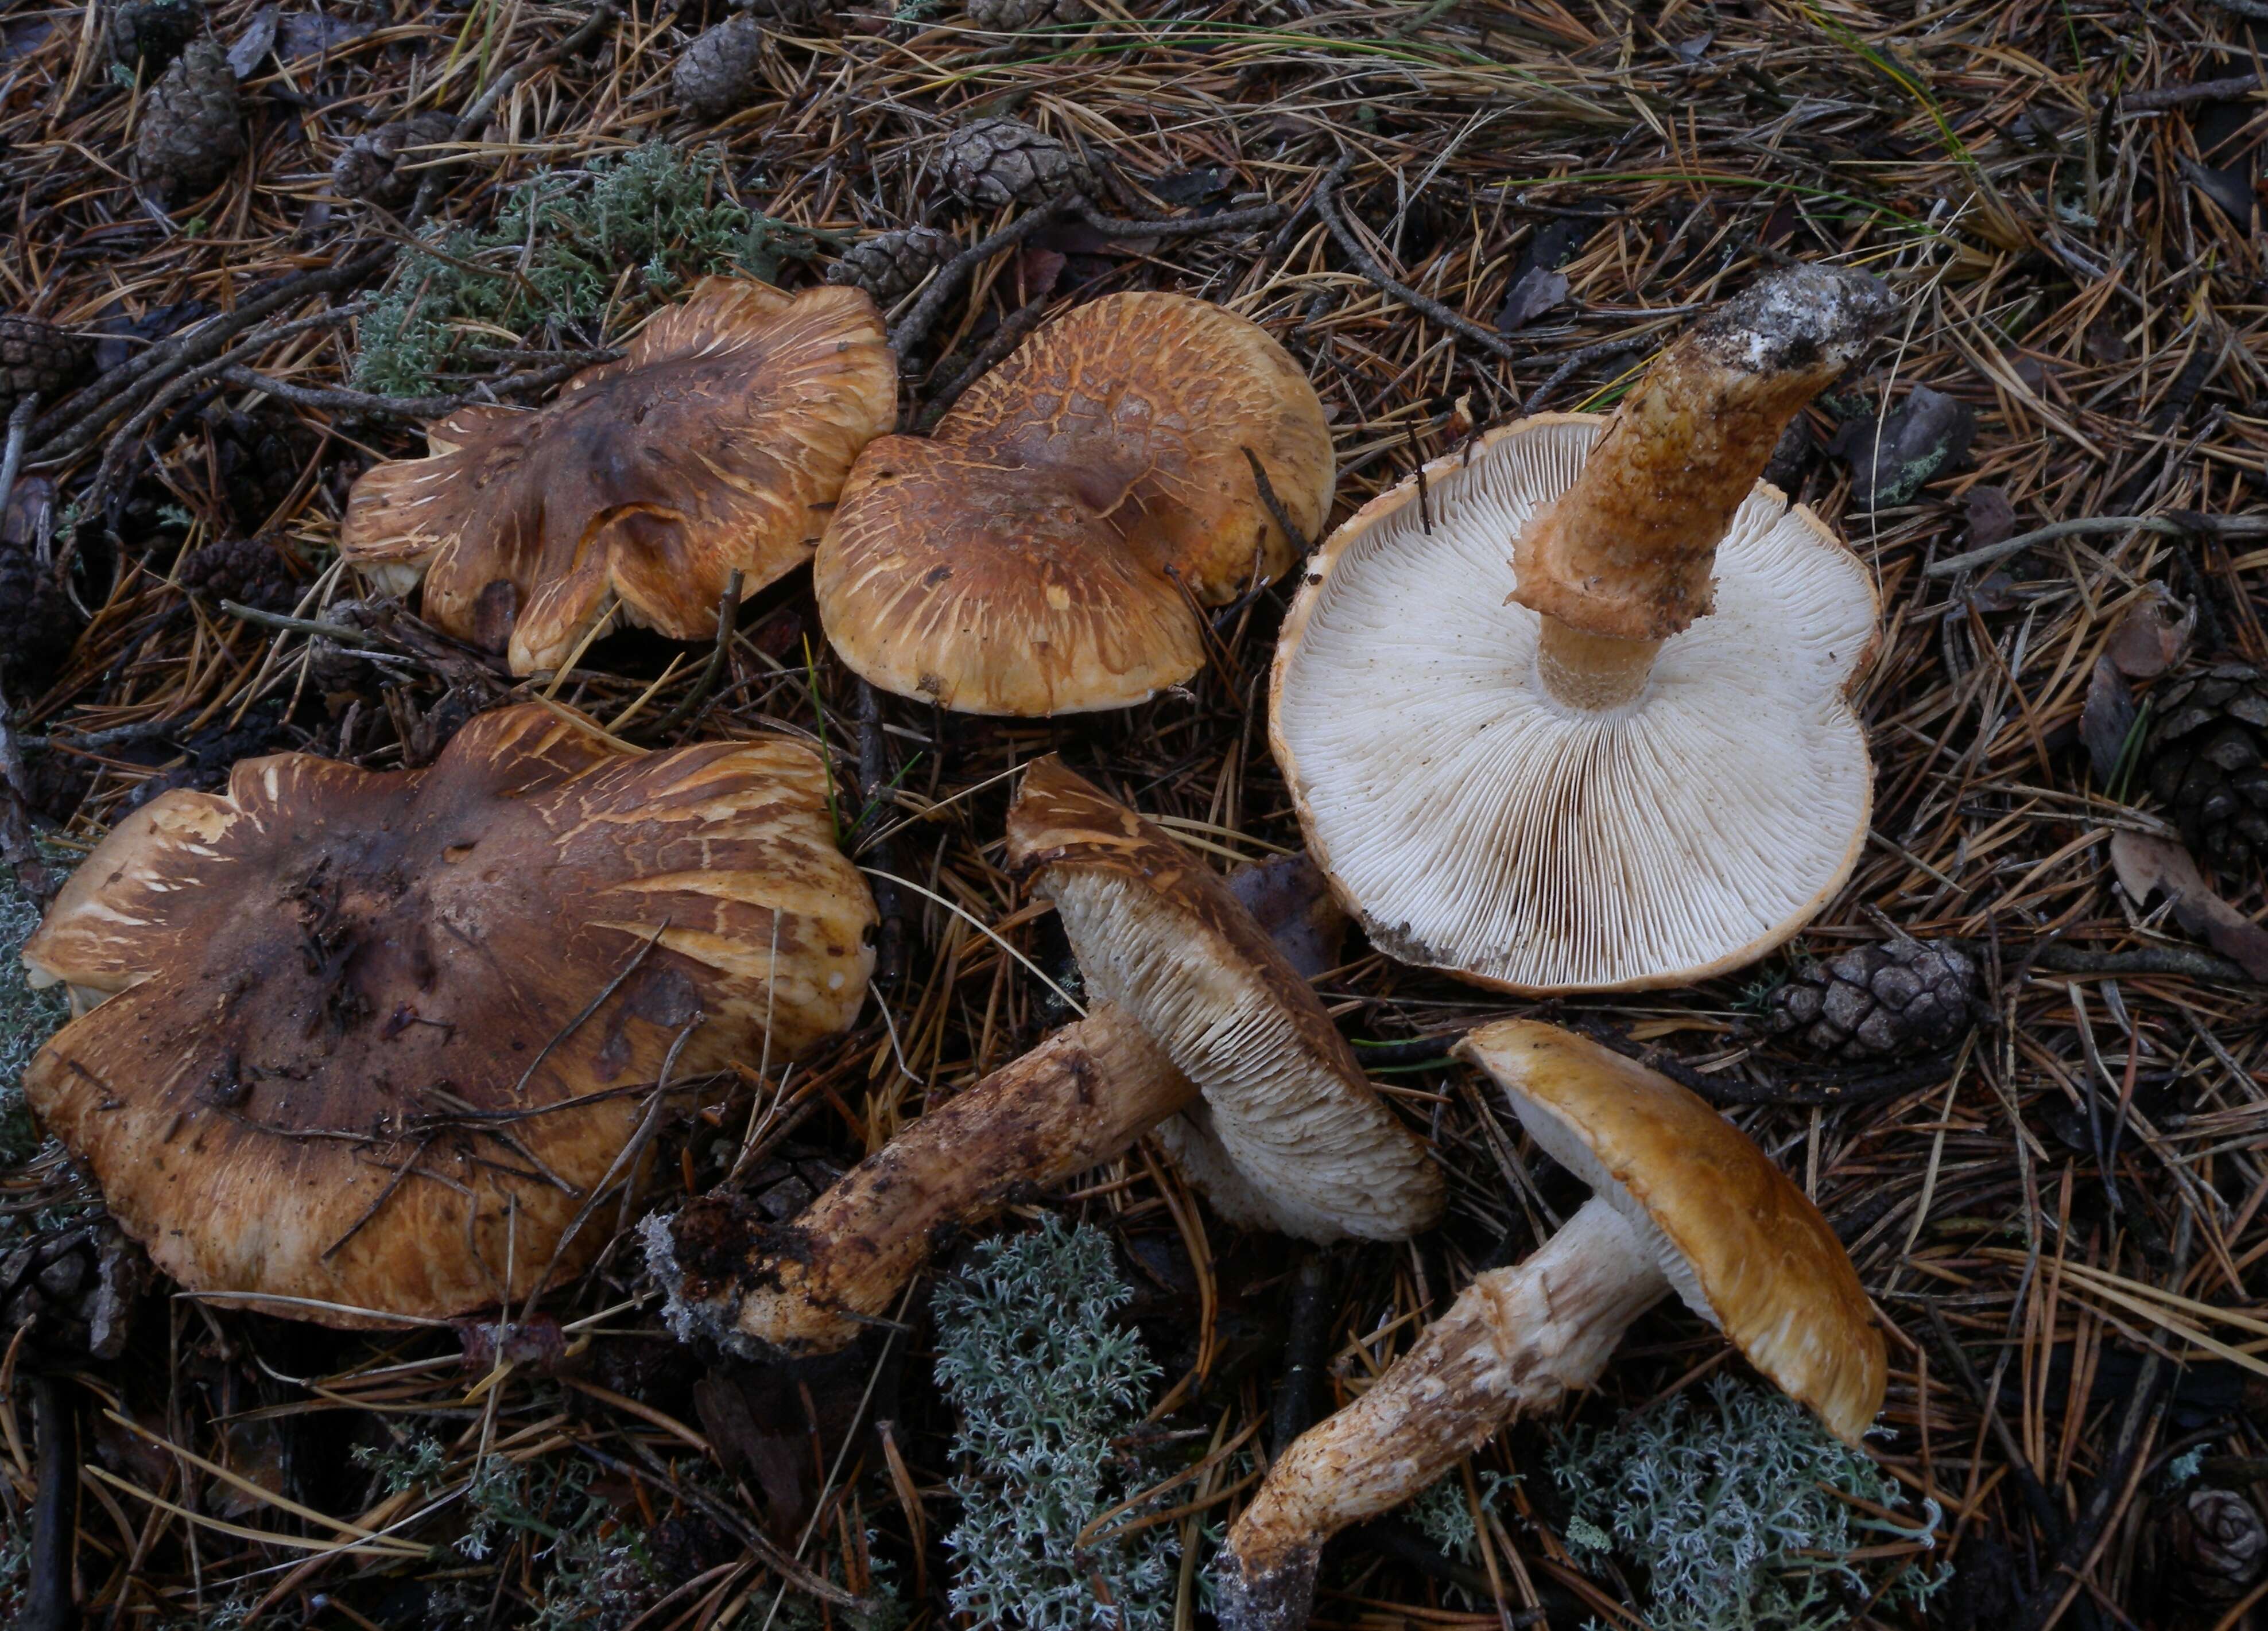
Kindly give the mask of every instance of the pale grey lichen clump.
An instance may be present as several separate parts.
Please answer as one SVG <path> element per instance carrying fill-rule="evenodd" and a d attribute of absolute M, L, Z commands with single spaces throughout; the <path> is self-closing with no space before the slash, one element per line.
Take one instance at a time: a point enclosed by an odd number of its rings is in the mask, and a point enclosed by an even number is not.
<path fill-rule="evenodd" d="M 1940 1510 L 1927 1502 L 1910 1525 L 1881 1519 L 1835 1490 L 1881 1509 L 1909 1505 L 1898 1484 L 1868 1458 L 1830 1436 L 1803 1408 L 1779 1392 L 1719 1378 L 1698 1409 L 1683 1395 L 1604 1432 L 1580 1429 L 1562 1444 L 1552 1477 L 1571 1501 L 1565 1541 L 1580 1562 L 1594 1563 L 1611 1554 L 1644 1569 L 1651 1600 L 1648 1620 L 1660 1631 L 1835 1631 L 1881 1587 L 1877 1605 L 1921 1601 L 1942 1582 L 1944 1572 L 1911 1561 L 1890 1562 L 1896 1574 L 1888 1582 L 1847 1560 L 1861 1547 L 1905 1542 L 1933 1548 Z"/>
<path fill-rule="evenodd" d="M 1172 1524 L 1127 1530 L 1143 1516 L 1141 1508 L 1114 1517 L 1098 1535 L 1077 1544 L 1086 1528 L 1152 1480 L 1138 1458 L 1113 1445 L 1138 1426 L 1160 1372 L 1136 1333 L 1112 1320 L 1133 1294 L 1114 1268 L 1108 1237 L 1096 1229 L 1048 1219 L 1038 1231 L 978 1247 L 968 1269 L 940 1284 L 934 1297 L 939 1348 L 936 1378 L 961 1418 L 953 1448 L 964 1469 L 952 1485 L 962 1517 L 945 1540 L 957 1564 L 951 1605 L 981 1625 L 1021 1627 L 1023 1631 L 1164 1631 L 1173 1621 L 1178 1548 Z"/>
<path fill-rule="evenodd" d="M 0 1165 L 20 1164 L 36 1151 L 38 1139 L 21 1091 L 21 1075 L 39 1049 L 69 1017 L 68 1003 L 61 985 L 36 991 L 29 986 L 19 954 L 23 944 L 41 920 L 38 907 L 9 877 L 0 873 Z"/>

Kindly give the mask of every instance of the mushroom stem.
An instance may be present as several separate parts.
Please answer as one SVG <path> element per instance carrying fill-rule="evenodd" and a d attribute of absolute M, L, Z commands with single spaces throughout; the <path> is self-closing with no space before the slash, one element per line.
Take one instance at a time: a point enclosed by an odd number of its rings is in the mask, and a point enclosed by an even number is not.
<path fill-rule="evenodd" d="M 1441 1319 L 1357 1401 L 1302 1436 L 1273 1466 L 1254 1501 L 1233 1526 L 1221 1556 L 1218 1618 L 1223 1631 L 1294 1631 L 1307 1624 L 1321 1548 L 1337 1531 L 1407 1502 L 1513 1416 L 1552 1408 L 1567 1392 L 1591 1385 L 1630 1324 L 1672 1288 L 1650 1252 L 1610 1202 L 1594 1197 L 1541 1250 L 1520 1266 L 1480 1275 Z"/>
<path fill-rule="evenodd" d="M 666 1250 L 674 1265 L 672 1310 L 728 1347 L 764 1356 L 837 1351 L 884 1316 L 898 1291 L 922 1267 L 945 1230 L 977 1220 L 1027 1191 L 1042 1189 L 1121 1154 L 1151 1127 L 1195 1101 L 1199 1092 L 1126 1011 L 1103 1004 L 911 1125 L 840 1179 L 790 1224 L 776 1225 L 737 1215 L 731 1201 L 713 1195 L 691 1203 L 667 1223 Z"/>
<path fill-rule="evenodd" d="M 1512 597 L 1545 617 L 1538 668 L 1551 694 L 1572 707 L 1614 707 L 1638 694 L 1660 643 L 1711 610 L 1713 555 L 1788 424 L 1811 398 L 1845 369 L 1896 312 L 1892 295 L 1876 278 L 1844 268 L 1808 264 L 1767 277 L 1697 325 L 1657 359 L 1617 408 L 1572 485 L 1513 540 L 1517 584 Z"/>

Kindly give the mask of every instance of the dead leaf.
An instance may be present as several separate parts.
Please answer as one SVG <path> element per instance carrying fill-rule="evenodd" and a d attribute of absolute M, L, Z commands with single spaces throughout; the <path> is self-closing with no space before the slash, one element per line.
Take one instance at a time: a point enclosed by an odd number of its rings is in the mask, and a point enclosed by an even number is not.
<path fill-rule="evenodd" d="M 2016 512 L 2004 489 L 1994 486 L 1972 487 L 1964 498 L 1965 516 L 1971 547 L 1984 548 L 2004 541 L 2015 534 Z"/>
<path fill-rule="evenodd" d="M 2152 896 L 2161 892 L 2173 900 L 2172 915 L 2188 933 L 2202 937 L 2215 951 L 2236 961 L 2255 981 L 2268 981 L 2268 930 L 2250 921 L 2209 887 L 2185 847 L 2168 839 L 2123 830 L 2110 840 L 2111 862 L 2122 887 L 2137 906 L 2146 907 Z"/>
<path fill-rule="evenodd" d="M 1571 282 L 1564 274 L 1538 266 L 1531 268 L 1511 284 L 1497 320 L 1498 331 L 1510 334 L 1567 299 Z"/>
<path fill-rule="evenodd" d="M 1337 965 L 1347 920 L 1320 871 L 1305 854 L 1295 854 L 1240 869 L 1228 878 L 1228 887 L 1270 937 L 1297 972 L 1310 980 Z"/>
<path fill-rule="evenodd" d="M 2181 606 L 2160 584 L 2152 584 L 2143 598 L 2121 613 L 2106 643 L 2108 654 L 2122 673 L 2135 679 L 2154 679 L 2182 660 L 2197 622 L 2196 606 Z"/>
<path fill-rule="evenodd" d="M 2096 784 L 2106 790 L 2113 786 L 2122 755 L 2138 714 L 2130 691 L 2110 656 L 2099 657 L 2090 679 L 2081 714 L 2080 733 L 2089 755 Z"/>
<path fill-rule="evenodd" d="M 1911 502 L 1926 482 L 1951 473 L 1966 460 L 1976 428 L 1975 411 L 1965 402 L 1925 386 L 1918 386 L 1881 421 L 1859 417 L 1842 425 L 1829 450 L 1845 461 L 1852 474 L 1852 503 L 1864 511 L 1893 507 Z"/>
<path fill-rule="evenodd" d="M 254 13 L 243 33 L 227 49 L 226 60 L 234 77 L 239 81 L 248 78 L 274 48 L 278 30 L 278 17 L 275 6 L 263 6 Z"/>

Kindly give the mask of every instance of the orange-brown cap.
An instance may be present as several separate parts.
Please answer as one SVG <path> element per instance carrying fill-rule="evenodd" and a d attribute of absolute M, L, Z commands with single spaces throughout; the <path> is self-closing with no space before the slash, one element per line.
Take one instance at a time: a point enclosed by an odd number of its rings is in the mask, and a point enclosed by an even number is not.
<path fill-rule="evenodd" d="M 621 359 L 580 373 L 542 410 L 470 407 L 429 428 L 429 457 L 378 466 L 356 482 L 342 531 L 342 551 L 397 592 L 423 577 L 423 614 L 446 632 L 507 656 L 515 674 L 558 668 L 599 619 L 612 614 L 677 639 L 710 639 L 733 570 L 750 594 L 806 561 L 858 452 L 894 422 L 897 371 L 872 300 L 855 288 L 816 288 L 792 296 L 750 278 L 703 279 L 685 300 L 649 320 Z"/>
<path fill-rule="evenodd" d="M 427 769 L 380 774 L 302 753 L 239 762 L 225 795 L 171 791 L 127 818 L 78 869 L 22 953 L 36 984 L 68 983 L 82 1012 L 43 1048 L 24 1076 L 32 1108 L 92 1172 L 111 1209 L 164 1270 L 191 1289 L 305 1299 L 391 1315 L 447 1317 L 527 1293 L 638 1126 L 674 1042 L 677 1083 L 762 1051 L 789 1057 L 855 1019 L 871 968 L 874 907 L 861 878 L 835 848 L 823 766 L 807 747 L 784 738 L 711 743 L 657 754 L 620 752 L 564 711 L 528 704 L 476 717 Z M 354 1315 L 275 1304 L 271 1311 L 352 1326 Z M 568 1246 L 564 1267 L 586 1260 L 602 1229 Z"/>
<path fill-rule="evenodd" d="M 964 712 L 1032 716 L 1129 706 L 1193 675 L 1204 661 L 1202 612 L 1286 571 L 1302 548 L 1270 518 L 1245 453 L 1256 457 L 1292 523 L 1311 536 L 1328 512 L 1335 470 L 1329 430 L 1317 394 L 1292 359 L 1260 327 L 1217 306 L 1185 296 L 1149 292 L 1113 295 L 1073 310 L 1044 327 L 960 400 L 927 440 L 894 436 L 873 442 L 855 467 L 814 561 L 814 584 L 827 634 L 850 667 L 875 685 Z"/>
<path fill-rule="evenodd" d="M 1656 1253 L 1667 1276 L 1693 1311 L 1717 1325 L 1757 1370 L 1815 1413 L 1837 1436 L 1856 1444 L 1881 1407 L 1886 1384 L 1885 1345 L 1849 1257 L 1817 1208 L 1746 1135 L 1689 1090 L 1592 1041 L 1537 1022 L 1513 1020 L 1476 1029 L 1454 1051 L 1496 1078 L 1536 1143 L 1611 1202 Z"/>
<path fill-rule="evenodd" d="M 1188 1174 L 1232 1217 L 1309 1239 L 1405 1238 L 1433 1224 L 1445 1203 L 1442 1179 L 1420 1142 L 1393 1117 L 1373 1091 L 1311 988 L 1219 878 L 1166 834 L 1050 757 L 1032 764 L 1008 819 L 1008 856 L 1014 866 L 1040 869 L 1091 991 L 1128 1010 L 1204 1096 L 1200 1113 L 1181 1117 L 1164 1139 Z"/>

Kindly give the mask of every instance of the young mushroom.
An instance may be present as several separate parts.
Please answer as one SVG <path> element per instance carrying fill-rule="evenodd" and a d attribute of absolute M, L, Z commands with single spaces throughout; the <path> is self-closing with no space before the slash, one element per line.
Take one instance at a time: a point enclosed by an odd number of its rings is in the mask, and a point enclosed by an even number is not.
<path fill-rule="evenodd" d="M 1168 1144 L 1193 1181 L 1233 1218 L 1311 1239 L 1405 1238 L 1432 1225 L 1443 1206 L 1443 1185 L 1424 1147 L 1381 1103 L 1307 984 L 1218 877 L 1160 831 L 1050 758 L 1031 765 L 1008 820 L 1011 862 L 1040 870 L 1040 887 L 1055 900 L 1094 1003 L 1085 1018 L 910 1125 L 784 1226 L 759 1219 L 729 1196 L 712 1195 L 648 1226 L 649 1260 L 670 1291 L 673 1323 L 748 1354 L 827 1352 L 850 1343 L 925 1262 L 939 1231 L 1117 1157 L 1146 1130 L 1182 1121 Z"/>
<path fill-rule="evenodd" d="M 342 1326 L 453 1316 L 530 1293 L 548 1270 L 579 1267 L 612 1228 L 569 1231 L 608 1188 L 637 1187 L 641 1143 L 673 1087 L 744 1058 L 790 1056 L 851 1024 L 865 998 L 876 912 L 860 875 L 836 850 L 819 756 L 788 738 L 716 742 L 652 754 L 622 749 L 567 710 L 532 703 L 476 716 L 427 768 L 382 774 L 298 753 L 239 762 L 225 794 L 169 791 L 125 819 L 78 869 L 21 953 L 35 986 L 67 982 L 79 1016 L 50 1040 L 24 1076 L 29 1106 L 92 1172 L 112 1212 L 165 1272 L 192 1290 L 247 1294 L 260 1309 Z"/>
<path fill-rule="evenodd" d="M 1314 856 L 1377 945 L 1399 959 L 1528 994 L 1685 984 L 1760 957 L 1808 922 L 1847 878 L 1869 824 L 1872 763 L 1848 694 L 1876 642 L 1877 602 L 1869 571 L 1815 516 L 1757 480 L 1782 430 L 1808 399 L 1849 365 L 1894 312 L 1884 286 L 1857 272 L 1813 265 L 1773 275 L 1705 320 L 1655 361 L 1611 418 L 1549 415 L 1500 429 L 1364 507 L 1318 551 L 1282 632 L 1274 670 L 1271 739 Z"/>
<path fill-rule="evenodd" d="M 926 439 L 895 436 L 873 442 L 854 468 L 814 560 L 814 588 L 828 636 L 852 669 L 879 687 L 964 712 L 1032 716 L 1128 707 L 1193 676 L 1206 661 L 1206 608 L 1223 605 L 1287 571 L 1329 509 L 1335 459 L 1322 404 L 1302 371 L 1264 330 L 1217 306 L 1185 296 L 1144 292 L 1108 296 L 1057 318 L 968 390 Z M 1255 465 L 1301 538 L 1290 538 L 1270 513 Z"/>
<path fill-rule="evenodd" d="M 1495 1077 L 1535 1142 L 1590 1185 L 1594 1194 L 1543 1248 L 1518 1267 L 1485 1271 L 1358 1400 L 1302 1436 L 1278 1460 L 1230 1533 L 1219 1562 L 1222 1631 L 1292 1631 L 1306 1623 L 1322 1547 L 1335 1532 L 1410 1500 L 1513 1416 L 1546 1411 L 1595 1379 L 1628 1326 L 1673 1288 L 1690 1308 L 1719 1328 L 1754 1366 L 1854 1446 L 1881 1407 L 1886 1383 L 1885 1347 L 1849 1258 L 1816 1207 L 1742 1133 L 1688 1090 L 1590 1041 L 1540 1023 L 1512 1020 L 1476 1030 L 1454 1051 Z"/>
<path fill-rule="evenodd" d="M 752 279 L 712 277 L 646 323 L 621 359 L 578 373 L 547 408 L 468 407 L 428 428 L 429 457 L 378 466 L 356 481 L 341 532 L 342 552 L 394 593 L 423 580 L 422 613 L 444 632 L 507 657 L 515 675 L 559 669 L 602 621 L 615 618 L 682 640 L 711 639 L 733 570 L 749 595 L 806 561 L 855 458 L 895 416 L 896 369 L 872 301 L 857 289 L 818 288 L 791 296 Z"/>

